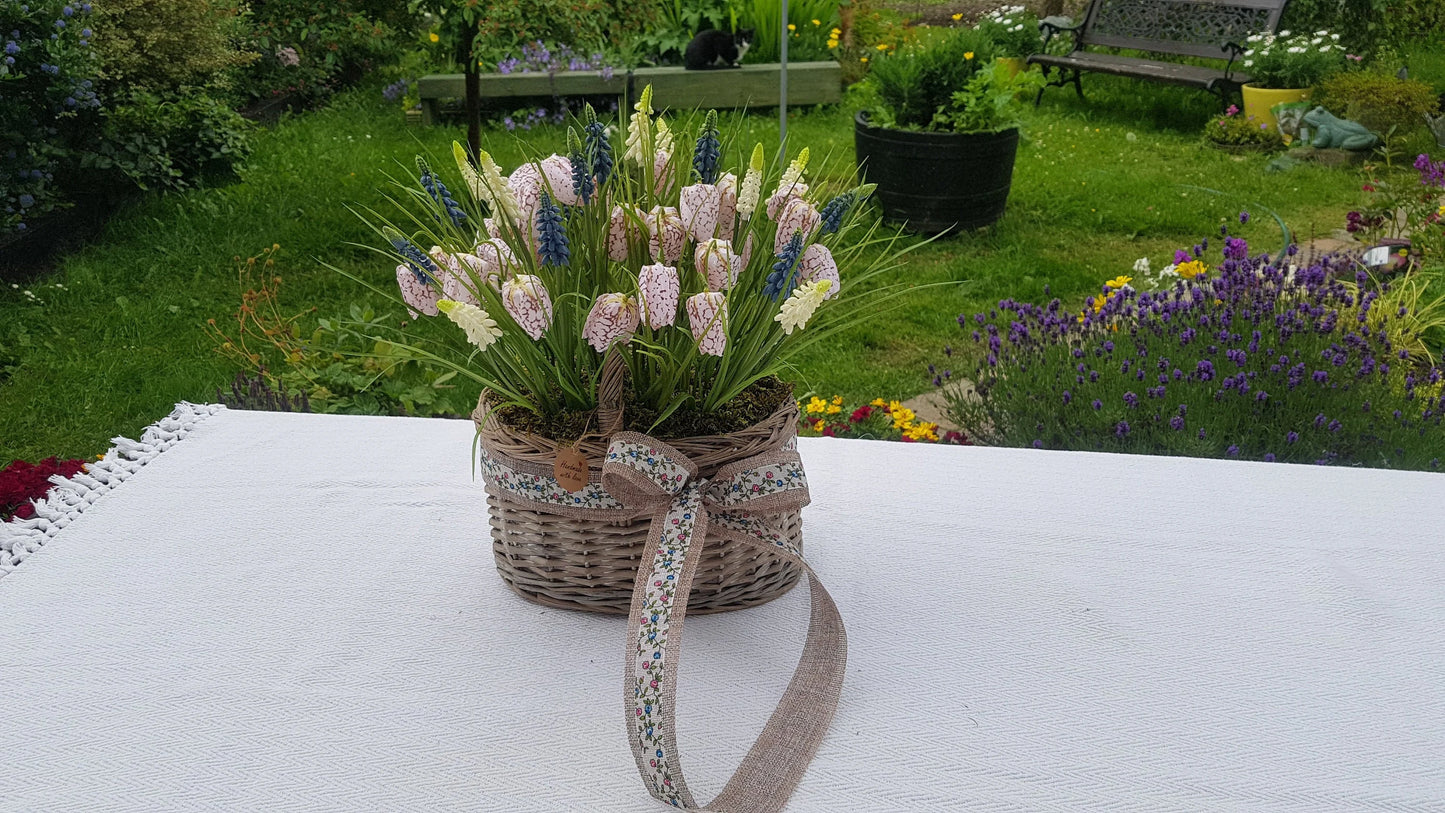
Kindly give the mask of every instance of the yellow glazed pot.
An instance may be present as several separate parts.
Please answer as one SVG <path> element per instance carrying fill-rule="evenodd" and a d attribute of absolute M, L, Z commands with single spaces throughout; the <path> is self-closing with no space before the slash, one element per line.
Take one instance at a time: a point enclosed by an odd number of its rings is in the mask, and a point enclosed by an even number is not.
<path fill-rule="evenodd" d="M 1274 89 L 1258 88 L 1251 84 L 1244 84 L 1242 88 L 1245 115 L 1254 117 L 1256 121 L 1276 129 L 1278 124 L 1272 110 L 1275 105 L 1306 100 L 1310 97 L 1311 89 Z"/>

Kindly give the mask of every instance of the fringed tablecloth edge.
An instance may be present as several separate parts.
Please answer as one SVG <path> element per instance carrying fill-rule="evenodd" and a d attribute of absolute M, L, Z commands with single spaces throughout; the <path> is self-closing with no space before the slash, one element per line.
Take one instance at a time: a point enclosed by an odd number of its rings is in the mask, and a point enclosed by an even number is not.
<path fill-rule="evenodd" d="M 183 401 L 178 403 L 169 415 L 146 428 L 138 441 L 117 437 L 112 439 L 113 446 L 100 459 L 87 463 L 85 469 L 68 479 L 55 475 L 49 479 L 54 484 L 43 499 L 32 501 L 34 512 L 32 517 L 0 523 L 0 578 L 6 576 L 53 538 L 97 500 L 118 486 L 147 464 L 190 434 L 197 424 L 227 408 L 218 404 L 195 404 Z"/>

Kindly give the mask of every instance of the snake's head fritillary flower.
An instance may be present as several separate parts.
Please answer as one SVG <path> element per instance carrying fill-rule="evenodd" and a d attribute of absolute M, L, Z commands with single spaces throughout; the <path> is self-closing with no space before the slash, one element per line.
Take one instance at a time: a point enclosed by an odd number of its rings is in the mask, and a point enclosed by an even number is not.
<path fill-rule="evenodd" d="M 439 246 L 433 245 L 427 255 L 432 259 L 440 271 L 440 281 L 444 283 L 448 277 L 461 273 L 461 265 L 458 259 Z"/>
<path fill-rule="evenodd" d="M 521 274 L 509 279 L 502 285 L 501 296 L 504 307 L 520 327 L 534 340 L 539 339 L 550 326 L 553 314 L 552 305 L 549 294 L 541 279 L 537 276 Z"/>
<path fill-rule="evenodd" d="M 472 252 L 479 260 L 478 276 L 485 280 L 492 289 L 499 291 L 502 282 L 521 270 L 521 265 L 508 244 L 498 237 L 479 242 Z"/>
<path fill-rule="evenodd" d="M 680 293 L 680 281 L 676 267 L 659 264 L 645 265 L 640 269 L 638 280 L 643 319 L 650 328 L 655 330 L 671 325 L 675 322 Z"/>
<path fill-rule="evenodd" d="M 752 256 L 755 243 L 753 235 L 748 233 L 745 239 L 743 248 L 740 255 L 740 269 L 744 269 L 748 267 Z"/>
<path fill-rule="evenodd" d="M 586 319 L 583 332 L 584 337 L 597 352 L 604 352 L 615 341 L 620 341 L 624 344 L 628 343 L 640 325 L 640 314 L 637 299 L 622 293 L 604 293 L 597 298 Z"/>
<path fill-rule="evenodd" d="M 820 244 L 812 244 L 805 249 L 799 259 L 798 270 L 800 283 L 804 284 L 824 280 L 831 282 L 825 298 L 831 300 L 839 294 L 841 283 L 838 267 L 829 249 Z"/>
<path fill-rule="evenodd" d="M 694 339 L 698 342 L 699 352 L 704 355 L 723 356 L 727 341 L 727 305 L 726 296 L 723 292 L 707 291 L 692 296 L 687 299 L 685 305 L 689 320 L 689 326 Z"/>
<path fill-rule="evenodd" d="M 568 158 L 557 154 L 552 154 L 541 162 L 539 167 L 545 179 L 548 191 L 557 203 L 568 206 L 578 206 L 581 202 L 574 188 L 572 163 Z"/>
<path fill-rule="evenodd" d="M 439 295 L 433 286 L 422 280 L 418 276 L 407 264 L 401 264 L 396 267 L 396 277 L 403 299 L 412 311 L 413 319 L 418 312 L 430 316 L 438 315 L 437 304 Z"/>
<path fill-rule="evenodd" d="M 727 241 L 719 239 L 712 239 L 698 244 L 694 253 L 695 266 L 698 271 L 706 276 L 708 288 L 715 290 L 729 290 L 735 285 L 742 266 L 742 258 L 737 255 Z"/>
<path fill-rule="evenodd" d="M 654 152 L 654 194 L 658 197 L 666 197 L 673 189 L 677 174 L 672 150 L 659 150 Z"/>
<path fill-rule="evenodd" d="M 656 206 L 648 216 L 647 223 L 649 234 L 649 247 L 653 261 L 674 265 L 682 255 L 687 235 L 681 216 L 676 208 Z"/>
<path fill-rule="evenodd" d="M 694 184 L 681 188 L 679 207 L 684 225 L 694 241 L 699 243 L 711 239 L 716 231 L 721 205 L 721 191 L 718 186 L 710 184 Z"/>
<path fill-rule="evenodd" d="M 719 212 L 717 222 L 716 237 L 725 240 L 732 240 L 735 234 L 738 205 L 738 178 L 732 173 L 725 173 L 718 179 L 717 186 L 719 193 Z"/>
<path fill-rule="evenodd" d="M 617 262 L 624 262 L 628 260 L 631 246 L 640 241 L 643 235 L 648 229 L 648 218 L 641 210 L 630 204 L 614 205 L 612 210 L 607 241 L 608 258 Z"/>
<path fill-rule="evenodd" d="M 489 237 L 495 239 L 502 239 L 502 230 L 496 218 L 489 217 L 484 219 L 484 230 Z"/>
<path fill-rule="evenodd" d="M 824 300 L 833 284 L 831 280 L 826 279 L 798 285 L 781 307 L 774 320 L 781 323 L 785 335 L 789 335 L 795 330 L 804 329 L 818 307 Z"/>
<path fill-rule="evenodd" d="M 517 221 L 519 225 L 530 219 L 537 207 L 546 188 L 545 176 L 537 165 L 528 163 L 520 166 L 507 178 L 507 186 L 516 202 L 519 214 Z"/>
<path fill-rule="evenodd" d="M 781 210 L 777 219 L 778 225 L 775 237 L 775 253 L 780 253 L 795 233 L 802 233 L 805 242 L 811 238 L 820 223 L 820 213 L 809 203 L 801 198 L 790 198 Z"/>
<path fill-rule="evenodd" d="M 502 336 L 502 332 L 487 312 L 475 304 L 444 299 L 438 302 L 438 308 L 465 332 L 468 341 L 482 350 L 486 350 L 489 346 Z"/>
<path fill-rule="evenodd" d="M 799 183 L 788 186 L 781 186 L 766 202 L 766 211 L 769 218 L 776 221 L 785 207 L 790 201 L 804 198 L 809 188 L 806 184 Z"/>
<path fill-rule="evenodd" d="M 472 288 L 472 284 L 469 278 L 463 274 L 448 274 L 443 282 L 442 295 L 445 299 L 477 306 L 481 306 L 481 301 Z M 473 255 L 461 255 L 474 259 Z"/>

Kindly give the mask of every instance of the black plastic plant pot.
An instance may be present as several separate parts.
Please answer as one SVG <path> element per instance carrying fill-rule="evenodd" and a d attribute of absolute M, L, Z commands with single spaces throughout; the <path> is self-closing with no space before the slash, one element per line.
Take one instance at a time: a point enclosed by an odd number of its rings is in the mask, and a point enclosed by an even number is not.
<path fill-rule="evenodd" d="M 927 234 L 939 234 L 956 229 L 965 230 L 988 226 L 1002 218 L 1009 193 L 1019 138 L 1018 128 L 990 133 L 944 133 L 895 130 L 871 126 L 861 111 L 855 120 L 855 147 L 860 170 L 866 182 L 878 184 L 873 197 L 879 202 L 887 219 L 904 222 L 908 228 Z"/>

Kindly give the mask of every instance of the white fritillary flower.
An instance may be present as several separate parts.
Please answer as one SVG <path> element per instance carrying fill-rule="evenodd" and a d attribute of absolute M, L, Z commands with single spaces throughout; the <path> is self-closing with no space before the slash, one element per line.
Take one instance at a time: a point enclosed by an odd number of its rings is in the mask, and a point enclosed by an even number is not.
<path fill-rule="evenodd" d="M 596 351 L 603 352 L 616 340 L 626 344 L 639 327 L 640 319 L 638 301 L 632 297 L 622 293 L 606 293 L 599 295 L 586 319 L 582 335 Z"/>
<path fill-rule="evenodd" d="M 711 239 L 716 231 L 721 207 L 721 190 L 717 185 L 697 183 L 681 188 L 679 205 L 680 214 L 686 230 L 695 242 L 702 242 Z"/>
<path fill-rule="evenodd" d="M 732 173 L 726 173 L 719 178 L 717 185 L 719 192 L 719 211 L 715 235 L 722 240 L 732 240 L 735 234 L 739 197 L 737 176 Z"/>
<path fill-rule="evenodd" d="M 680 282 L 677 268 L 670 266 L 657 263 L 640 268 L 638 280 L 643 319 L 650 328 L 655 330 L 672 325 L 675 321 L 680 293 Z"/>
<path fill-rule="evenodd" d="M 552 322 L 553 312 L 549 294 L 541 279 L 536 276 L 523 274 L 514 277 L 503 284 L 501 294 L 504 307 L 522 329 L 534 340 L 540 339 Z"/>
<path fill-rule="evenodd" d="M 706 277 L 708 288 L 715 290 L 729 290 L 735 285 L 742 266 L 741 258 L 734 251 L 728 241 L 720 239 L 711 239 L 697 245 L 694 254 L 695 268 Z"/>
<path fill-rule="evenodd" d="M 724 353 L 727 341 L 727 307 L 726 296 L 723 292 L 707 291 L 688 297 L 685 307 L 689 318 L 689 326 L 701 354 L 721 357 Z"/>
<path fill-rule="evenodd" d="M 834 299 L 840 291 L 840 276 L 838 267 L 829 249 L 821 244 L 815 243 L 807 247 L 802 253 L 798 262 L 798 279 L 801 284 L 811 283 L 823 280 L 830 281 L 831 285 L 824 299 Z"/>

